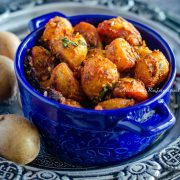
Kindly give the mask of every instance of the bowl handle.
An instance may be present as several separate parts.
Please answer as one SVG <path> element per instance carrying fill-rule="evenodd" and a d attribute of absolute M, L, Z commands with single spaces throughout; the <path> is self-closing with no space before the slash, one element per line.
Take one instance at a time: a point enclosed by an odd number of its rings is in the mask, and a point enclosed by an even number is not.
<path fill-rule="evenodd" d="M 164 101 L 165 100 L 160 100 L 157 105 L 153 114 L 149 119 L 144 122 L 139 122 L 134 119 L 133 116 L 127 116 L 125 120 L 122 120 L 118 121 L 117 126 L 118 129 L 123 129 L 121 128 L 146 136 L 155 135 L 159 134 L 168 129 L 175 124 L 176 119 L 167 105 Z"/>
<path fill-rule="evenodd" d="M 33 19 L 29 22 L 29 27 L 30 31 L 33 31 L 41 27 L 45 26 L 46 23 L 52 18 L 56 16 L 64 17 L 67 18 L 67 16 L 62 13 L 58 12 L 50 12 L 52 13 L 45 14 L 37 17 Z"/>

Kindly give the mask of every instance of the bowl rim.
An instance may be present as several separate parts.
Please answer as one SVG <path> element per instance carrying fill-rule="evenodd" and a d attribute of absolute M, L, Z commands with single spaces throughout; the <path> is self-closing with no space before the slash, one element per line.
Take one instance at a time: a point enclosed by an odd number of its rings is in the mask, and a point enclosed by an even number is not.
<path fill-rule="evenodd" d="M 157 32 L 148 26 L 136 21 L 126 18 L 125 19 L 127 20 L 136 26 L 136 25 L 147 31 L 150 33 L 162 44 L 170 58 L 169 60 L 171 69 L 168 79 L 161 89 L 162 90 L 147 100 L 138 104 L 129 107 L 113 109 L 111 110 L 97 110 L 85 108 L 77 108 L 62 104 L 45 96 L 36 90 L 27 80 L 23 71 L 23 66 L 24 62 L 21 57 L 23 50 L 28 48 L 27 44 L 32 38 L 36 37 L 37 33 L 37 32 L 41 31 L 44 27 L 39 28 L 33 31 L 26 36 L 21 43 L 18 48 L 16 53 L 14 66 L 17 79 L 22 85 L 29 93 L 45 103 L 55 107 L 59 109 L 65 110 L 78 113 L 94 114 L 96 115 L 98 114 L 103 115 L 121 113 L 124 111 L 128 111 L 132 110 L 136 108 L 139 108 L 150 105 L 152 103 L 159 100 L 160 99 L 169 91 L 174 81 L 176 74 L 176 63 L 174 54 L 171 48 L 164 38 Z M 67 19 L 87 17 L 88 18 L 107 17 L 107 19 L 118 17 L 116 16 L 102 14 L 85 14 L 83 15 L 67 16 Z"/>

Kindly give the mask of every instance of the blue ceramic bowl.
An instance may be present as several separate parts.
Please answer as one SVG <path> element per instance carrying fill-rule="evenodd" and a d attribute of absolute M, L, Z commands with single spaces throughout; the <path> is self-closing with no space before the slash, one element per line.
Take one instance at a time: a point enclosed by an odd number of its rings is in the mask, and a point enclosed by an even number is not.
<path fill-rule="evenodd" d="M 68 18 L 70 22 L 74 25 L 82 21 L 90 22 L 95 25 L 107 19 L 113 18 L 115 16 L 103 15 L 82 15 L 66 17 L 66 16 L 58 12 L 54 12 L 49 14 L 43 15 L 34 19 L 30 23 L 30 28 L 32 32 L 24 39 L 18 49 L 15 60 L 15 69 L 18 81 L 24 113 L 25 117 L 32 121 L 38 128 L 45 142 L 47 149 L 53 154 L 65 161 L 70 163 L 84 166 L 113 164 L 131 157 L 142 151 L 153 143 L 157 138 L 161 134 L 174 125 L 175 121 L 175 117 L 171 112 L 167 105 L 170 98 L 170 93 L 176 73 L 174 56 L 168 44 L 157 32 L 142 24 L 129 20 L 140 32 L 143 38 L 151 49 L 159 49 L 164 53 L 170 64 L 170 73 L 160 92 L 155 95 L 151 98 L 144 102 L 131 107 L 112 110 L 103 110 L 101 111 L 75 108 L 60 104 L 44 96 L 36 91 L 26 79 L 23 66 L 25 57 L 28 49 L 33 47 L 42 33 L 45 25 L 49 19 L 55 16 L 62 16 Z"/>

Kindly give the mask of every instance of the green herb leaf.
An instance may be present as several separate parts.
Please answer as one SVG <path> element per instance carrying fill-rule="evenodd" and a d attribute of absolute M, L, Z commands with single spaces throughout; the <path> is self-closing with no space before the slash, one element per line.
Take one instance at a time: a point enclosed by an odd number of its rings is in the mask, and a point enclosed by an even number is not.
<path fill-rule="evenodd" d="M 70 40 L 66 37 L 62 39 L 63 45 L 64 47 L 68 47 L 69 43 L 70 44 L 76 47 L 78 46 L 78 44 Z"/>
<path fill-rule="evenodd" d="M 79 43 L 84 46 L 87 46 L 87 44 L 81 40 L 78 40 Z"/>
<path fill-rule="evenodd" d="M 107 85 L 103 87 L 103 89 L 99 94 L 99 98 L 101 101 L 110 89 L 110 87 L 111 86 Z"/>

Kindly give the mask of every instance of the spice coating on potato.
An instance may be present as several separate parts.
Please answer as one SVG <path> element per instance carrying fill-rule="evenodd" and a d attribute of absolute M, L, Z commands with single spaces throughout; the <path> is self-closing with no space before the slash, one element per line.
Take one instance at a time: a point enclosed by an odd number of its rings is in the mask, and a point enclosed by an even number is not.
<path fill-rule="evenodd" d="M 167 78 L 169 71 L 169 63 L 165 57 L 160 51 L 156 50 L 149 54 L 143 58 L 141 58 L 137 61 L 135 69 L 135 78 L 139 79 L 144 83 L 146 87 L 154 87 L 161 83 L 166 78 Z"/>
<path fill-rule="evenodd" d="M 114 64 L 108 59 L 101 56 L 96 56 L 91 58 L 90 58 L 85 62 L 84 67 L 82 70 L 81 77 L 81 81 L 82 87 L 87 96 L 91 99 L 98 98 L 100 94 L 104 87 L 108 85 L 108 86 L 112 87 L 113 84 L 118 81 L 119 75 L 115 64 Z"/>
<path fill-rule="evenodd" d="M 62 37 L 58 40 L 51 43 L 50 48 L 53 54 L 59 59 L 65 62 L 69 65 L 72 70 L 74 70 L 80 66 L 83 61 L 86 57 L 88 51 L 86 42 L 82 35 L 78 34 L 74 35 L 66 37 Z"/>
<path fill-rule="evenodd" d="M 89 49 L 86 59 L 93 57 L 97 55 L 101 55 L 101 56 L 105 57 L 105 50 L 100 49 L 96 48 L 92 49 Z"/>
<path fill-rule="evenodd" d="M 47 81 L 50 77 L 53 69 L 55 65 L 55 59 L 48 50 L 47 50 L 41 46 L 34 46 L 32 49 L 32 67 L 34 68 L 36 76 L 37 77 L 39 81 Z"/>
<path fill-rule="evenodd" d="M 14 96 L 16 92 L 16 85 L 17 85 L 16 81 L 16 77 L 15 77 L 13 61 L 7 57 L 3 56 L 0 55 L 0 88 L 0 102 L 7 100 Z"/>
<path fill-rule="evenodd" d="M 65 100 L 62 104 L 68 105 L 69 106 L 78 108 L 82 108 L 82 107 L 79 102 L 75 101 L 71 99 L 65 99 Z"/>
<path fill-rule="evenodd" d="M 52 82 L 51 82 L 53 87 L 58 91 L 62 93 L 65 98 L 69 98 L 78 101 L 82 101 L 83 97 L 79 82 L 76 80 L 73 74 L 73 73 L 66 63 L 61 63 L 55 67 L 52 73 Z"/>
<path fill-rule="evenodd" d="M 131 78 L 125 77 L 127 78 L 122 78 L 117 82 L 113 91 L 113 95 L 116 97 L 127 98 L 132 98 L 139 101 L 143 101 L 147 99 L 148 99 L 148 93 L 146 89 L 145 88 L 144 84 L 140 81 L 133 78 Z"/>
<path fill-rule="evenodd" d="M 81 22 L 74 27 L 74 31 L 75 33 L 79 32 L 85 39 L 87 43 L 89 49 L 90 48 L 102 48 L 102 44 L 98 33 L 96 27 L 95 28 L 92 24 L 85 22 Z"/>
<path fill-rule="evenodd" d="M 40 139 L 39 134 L 35 126 L 29 121 L 23 117 L 18 115 L 13 114 L 9 114 L 7 115 L 0 115 L 0 155 L 9 160 L 18 163 L 22 164 L 26 164 L 34 160 L 38 154 L 40 149 Z"/>
<path fill-rule="evenodd" d="M 114 40 L 109 44 L 111 45 L 106 46 L 105 53 L 107 58 L 111 60 L 115 65 L 116 63 L 119 72 L 123 72 L 131 68 L 135 65 L 135 62 L 138 57 L 138 56 L 133 47 L 129 45 L 129 43 L 125 40 L 121 38 L 118 38 Z"/>
<path fill-rule="evenodd" d="M 98 28 L 98 32 L 100 35 L 102 41 L 106 44 L 108 44 L 115 39 L 120 37 L 125 39 L 125 40 L 129 42 L 130 45 L 139 45 L 142 43 L 142 39 L 140 34 L 138 30 L 130 23 L 124 19 L 120 17 L 116 17 L 118 18 L 115 18 L 103 21 L 102 23 L 99 23 Z"/>
<path fill-rule="evenodd" d="M 118 98 L 115 98 L 111 99 L 98 103 L 96 107 L 95 106 L 95 110 L 111 109 L 124 108 L 129 106 L 133 106 L 135 103 L 136 102 L 132 99 Z"/>
<path fill-rule="evenodd" d="M 149 54 L 153 53 L 152 52 L 146 45 L 145 41 L 144 40 L 141 46 L 134 46 L 135 51 L 137 52 L 140 58 L 143 58 Z"/>
<path fill-rule="evenodd" d="M 73 32 L 73 28 L 70 22 L 65 18 L 56 16 L 56 17 L 53 18 L 49 20 L 50 21 L 46 24 L 45 29 L 42 36 L 42 40 L 46 42 L 49 41 L 57 40 L 62 36 L 69 34 L 72 34 Z"/>

